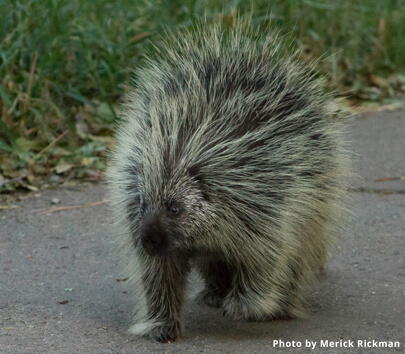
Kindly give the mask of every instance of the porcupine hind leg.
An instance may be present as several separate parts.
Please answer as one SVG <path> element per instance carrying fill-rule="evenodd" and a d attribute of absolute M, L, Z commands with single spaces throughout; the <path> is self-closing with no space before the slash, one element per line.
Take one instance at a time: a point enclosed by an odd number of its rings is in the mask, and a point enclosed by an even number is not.
<path fill-rule="evenodd" d="M 241 264 L 238 269 L 235 275 L 231 290 L 225 298 L 222 305 L 224 315 L 229 316 L 235 319 L 243 319 L 251 321 L 256 321 L 282 319 L 292 318 L 288 310 L 289 294 L 285 290 L 288 284 L 279 281 L 271 275 L 277 273 L 277 269 L 266 269 L 264 265 Z"/>
<path fill-rule="evenodd" d="M 205 288 L 197 295 L 196 300 L 198 304 L 216 308 L 221 308 L 224 299 L 229 292 L 231 288 L 233 273 L 230 267 L 226 262 L 209 259 L 199 259 L 197 263 L 197 268 L 199 271 L 205 282 Z"/>
<path fill-rule="evenodd" d="M 190 269 L 189 260 L 183 257 L 151 257 L 140 249 L 138 251 L 138 265 L 137 269 L 142 273 L 138 275 L 138 286 L 141 290 L 141 294 L 134 318 L 134 323 L 130 329 L 130 333 L 145 336 L 159 342 L 175 341 L 181 334 L 180 317 L 181 308 L 184 298 L 184 291 L 186 283 L 186 279 Z"/>

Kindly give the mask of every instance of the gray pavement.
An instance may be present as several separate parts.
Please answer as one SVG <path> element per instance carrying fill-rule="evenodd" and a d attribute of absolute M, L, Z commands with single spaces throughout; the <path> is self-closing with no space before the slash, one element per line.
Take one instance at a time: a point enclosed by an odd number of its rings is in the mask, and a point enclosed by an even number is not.
<path fill-rule="evenodd" d="M 357 191 L 353 192 L 353 220 L 350 230 L 340 235 L 332 259 L 310 298 L 311 311 L 308 319 L 259 323 L 238 322 L 223 317 L 220 311 L 202 308 L 189 301 L 184 311 L 184 337 L 175 343 L 161 344 L 131 336 L 126 332 L 131 300 L 124 282 L 119 282 L 120 272 L 113 252 L 114 244 L 106 204 L 51 213 L 40 214 L 41 210 L 52 209 L 51 198 L 58 198 L 61 206 L 80 205 L 101 201 L 104 197 L 104 186 L 98 185 L 43 191 L 15 204 L 18 208 L 0 212 L 0 353 L 166 353 L 220 353 L 311 352 L 305 346 L 305 340 L 316 342 L 316 348 L 312 352 L 350 352 L 369 353 L 404 352 L 405 343 L 405 180 L 374 182 L 378 178 L 405 176 L 405 111 L 372 114 L 355 118 L 350 128 L 354 149 L 358 154 L 354 164 L 361 179 L 356 182 Z M 400 348 L 394 349 L 359 348 L 356 340 L 400 341 Z M 321 340 L 338 341 L 353 340 L 354 349 L 320 348 Z M 273 340 L 282 340 L 286 346 L 301 343 L 302 347 L 281 349 L 273 344 Z M 198 286 L 193 282 L 189 285 L 192 292 Z"/>

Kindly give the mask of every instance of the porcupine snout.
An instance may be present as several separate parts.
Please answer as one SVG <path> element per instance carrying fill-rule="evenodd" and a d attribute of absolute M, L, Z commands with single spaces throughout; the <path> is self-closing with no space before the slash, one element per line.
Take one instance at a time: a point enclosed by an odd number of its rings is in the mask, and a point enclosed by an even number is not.
<path fill-rule="evenodd" d="M 158 215 L 152 215 L 147 216 L 143 221 L 141 226 L 140 233 L 141 242 L 142 246 L 149 255 L 154 256 L 163 254 L 167 248 L 168 244 L 168 239 L 167 234 Z"/>

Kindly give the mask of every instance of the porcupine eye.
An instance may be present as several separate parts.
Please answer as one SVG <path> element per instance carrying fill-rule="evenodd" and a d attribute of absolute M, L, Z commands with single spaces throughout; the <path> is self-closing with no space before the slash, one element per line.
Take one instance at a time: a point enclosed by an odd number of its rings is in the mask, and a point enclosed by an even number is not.
<path fill-rule="evenodd" d="M 173 201 L 168 203 L 167 208 L 168 212 L 172 214 L 178 214 L 179 212 L 179 206 L 178 208 L 177 203 L 174 203 Z"/>

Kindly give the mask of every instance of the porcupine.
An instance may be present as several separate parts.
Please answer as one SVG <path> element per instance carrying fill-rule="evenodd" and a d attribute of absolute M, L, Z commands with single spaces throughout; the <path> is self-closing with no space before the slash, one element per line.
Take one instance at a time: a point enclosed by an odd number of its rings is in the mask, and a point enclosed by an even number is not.
<path fill-rule="evenodd" d="M 281 38 L 272 31 L 261 34 L 247 21 L 239 19 L 229 29 L 220 23 L 208 25 L 204 20 L 192 30 L 170 33 L 166 48 L 148 60 L 146 66 L 137 72 L 136 85 L 127 98 L 116 136 L 117 143 L 112 153 L 109 175 L 109 189 L 117 233 L 121 238 L 131 280 L 135 282 L 136 307 L 130 332 L 164 342 L 174 340 L 181 335 L 180 316 L 188 274 L 196 267 L 206 286 L 196 298 L 199 303 L 222 308 L 223 313 L 237 319 L 259 320 L 301 316 L 304 312 L 306 291 L 326 259 L 331 237 L 342 220 L 345 189 L 344 180 L 349 171 L 341 115 L 336 112 L 332 96 L 325 93 L 313 65 L 304 64 L 292 55 L 283 54 Z"/>

